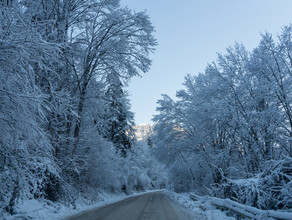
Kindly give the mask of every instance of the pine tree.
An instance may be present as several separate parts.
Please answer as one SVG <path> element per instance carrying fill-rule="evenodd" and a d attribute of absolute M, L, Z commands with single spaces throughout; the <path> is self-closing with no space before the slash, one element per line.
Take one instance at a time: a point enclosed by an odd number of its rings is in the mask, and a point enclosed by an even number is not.
<path fill-rule="evenodd" d="M 123 157 L 126 157 L 127 150 L 131 148 L 133 143 L 134 138 L 133 126 L 134 122 L 134 114 L 130 110 L 130 106 L 129 101 L 127 98 L 127 93 L 123 89 L 123 85 L 119 77 L 111 74 L 108 78 L 108 87 L 106 93 L 106 97 L 108 104 L 106 114 L 107 125 L 106 138 L 112 142 L 113 142 L 116 148 L 117 152 L 120 152 Z"/>

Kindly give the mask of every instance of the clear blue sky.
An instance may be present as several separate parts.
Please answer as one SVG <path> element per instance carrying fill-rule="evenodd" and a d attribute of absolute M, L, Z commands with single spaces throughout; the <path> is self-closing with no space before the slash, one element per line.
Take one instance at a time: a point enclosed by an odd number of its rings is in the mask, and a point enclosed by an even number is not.
<path fill-rule="evenodd" d="M 136 124 L 151 123 L 152 115 L 156 114 L 157 101 L 161 96 L 161 94 L 167 94 L 174 97 L 177 90 L 183 88 L 182 84 L 187 73 L 196 74 L 203 71 L 207 63 L 216 59 L 216 52 L 224 52 L 226 47 L 234 45 L 234 42 L 242 43 L 249 51 L 258 45 L 260 38 L 260 33 L 269 32 L 275 35 L 280 32 L 282 27 L 292 22 L 292 0 L 121 0 L 121 6 L 127 6 L 134 11 L 142 11 L 146 10 L 156 30 L 155 35 L 158 41 L 159 45 L 154 55 L 152 55 L 153 63 L 150 71 L 141 78 L 133 78 L 128 89 L 132 105 L 132 110 L 135 114 Z"/>

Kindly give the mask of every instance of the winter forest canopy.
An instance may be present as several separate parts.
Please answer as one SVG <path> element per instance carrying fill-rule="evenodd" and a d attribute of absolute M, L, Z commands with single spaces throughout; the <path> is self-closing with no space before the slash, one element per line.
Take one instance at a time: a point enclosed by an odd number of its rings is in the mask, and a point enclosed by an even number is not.
<path fill-rule="evenodd" d="M 170 180 L 176 191 L 195 191 L 201 194 L 209 194 L 223 198 L 227 198 L 262 209 L 292 209 L 292 40 L 292 24 L 282 28 L 282 33 L 275 39 L 268 33 L 264 34 L 258 46 L 253 51 L 249 52 L 240 44 L 227 48 L 226 54 L 218 54 L 218 61 L 208 64 L 203 73 L 196 76 L 186 75 L 184 84 L 185 88 L 176 93 L 177 101 L 164 94 L 158 102 L 158 108 L 159 114 L 154 117 L 155 125 L 155 142 L 158 147 L 155 150 L 158 158 L 170 167 Z"/>
<path fill-rule="evenodd" d="M 159 166 L 152 162 L 148 150 L 134 146 L 133 118 L 127 93 L 124 88 L 132 77 L 145 72 L 150 68 L 151 61 L 149 57 L 157 43 L 153 35 L 154 28 L 145 12 L 134 12 L 127 8 L 120 7 L 118 0 L 61 0 L 20 0 L 18 1 L 0 1 L 0 104 L 0 208 L 12 214 L 16 212 L 14 207 L 22 199 L 46 199 L 54 202 L 62 201 L 73 206 L 80 196 L 94 202 L 99 191 L 123 191 L 127 193 L 152 187 L 157 187 L 164 178 L 159 172 Z"/>
<path fill-rule="evenodd" d="M 183 90 L 178 91 L 176 101 L 164 94 L 158 102 L 158 113 L 153 119 L 155 123 L 153 134 L 148 137 L 147 144 L 136 140 L 133 114 L 130 109 L 130 101 L 125 88 L 133 77 L 147 72 L 151 65 L 150 55 L 154 52 L 157 42 L 154 36 L 154 28 L 146 12 L 134 12 L 126 7 L 122 7 L 119 0 L 0 0 L 0 217 L 2 212 L 17 214 L 17 204 L 23 200 L 32 200 L 60 202 L 74 208 L 80 199 L 93 204 L 98 198 L 99 192 L 128 193 L 150 189 L 168 188 L 180 192 L 195 192 L 199 194 L 227 198 L 262 209 L 292 209 L 292 24 L 285 27 L 276 39 L 266 32 L 257 48 L 249 52 L 240 44 L 228 48 L 225 54 L 219 54 L 217 61 L 209 64 L 202 74 L 186 76 Z"/>

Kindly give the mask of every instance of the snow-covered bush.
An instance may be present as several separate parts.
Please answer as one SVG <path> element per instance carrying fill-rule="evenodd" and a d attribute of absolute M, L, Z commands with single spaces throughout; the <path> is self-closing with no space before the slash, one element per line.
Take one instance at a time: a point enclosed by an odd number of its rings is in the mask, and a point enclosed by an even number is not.
<path fill-rule="evenodd" d="M 272 209 L 292 209 L 292 157 L 287 157 L 283 159 L 276 161 L 271 161 L 267 162 L 267 166 L 264 171 L 252 178 L 246 179 L 242 179 L 232 180 L 226 179 L 226 182 L 219 185 L 215 185 L 212 189 L 212 195 L 223 198 L 229 198 L 238 202 L 259 208 L 267 210 Z"/>
<path fill-rule="evenodd" d="M 128 176 L 127 183 L 127 188 L 131 191 L 137 191 L 149 189 L 157 189 L 162 188 L 166 185 L 167 179 L 167 174 L 164 166 L 156 160 L 156 159 L 152 154 L 150 147 L 144 142 L 137 142 L 133 147 L 131 151 L 128 158 L 124 158 L 128 161 L 125 163 L 125 167 L 127 167 L 127 172 Z"/>
<path fill-rule="evenodd" d="M 260 174 L 259 179 L 259 192 L 257 206 L 263 209 L 292 209 L 292 157 L 287 157 L 279 161 L 269 161 L 266 169 Z"/>

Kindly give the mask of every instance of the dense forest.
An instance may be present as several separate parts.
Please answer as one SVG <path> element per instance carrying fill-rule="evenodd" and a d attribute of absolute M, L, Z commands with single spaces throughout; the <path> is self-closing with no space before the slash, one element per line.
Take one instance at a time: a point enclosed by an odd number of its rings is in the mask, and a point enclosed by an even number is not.
<path fill-rule="evenodd" d="M 125 7 L 121 7 L 118 0 L 6 0 L 1 0 L 0 5 L 0 170 L 0 213 L 4 211 L 13 214 L 17 212 L 15 206 L 19 201 L 27 199 L 46 199 L 54 202 L 59 201 L 74 207 L 75 201 L 81 197 L 89 201 L 95 201 L 99 191 L 122 192 L 129 193 L 134 191 L 157 187 L 165 178 L 159 173 L 160 166 L 151 156 L 147 148 L 136 146 L 133 127 L 134 119 L 125 87 L 133 76 L 137 76 L 148 71 L 151 64 L 149 56 L 154 50 L 157 42 L 153 36 L 154 28 L 145 12 L 134 12 Z"/>
<path fill-rule="evenodd" d="M 263 34 L 259 45 L 250 52 L 244 46 L 237 43 L 223 54 L 218 54 L 217 60 L 208 64 L 201 74 L 185 76 L 184 89 L 178 91 L 175 100 L 164 94 L 158 102 L 157 113 L 153 119 L 155 125 L 142 125 L 139 132 L 148 140 L 136 139 L 134 117 L 126 88 L 133 77 L 142 75 L 151 69 L 151 56 L 158 44 L 154 36 L 155 30 L 146 12 L 136 12 L 120 5 L 120 0 L 0 0 L 0 217 L 19 214 L 18 204 L 30 200 L 48 204 L 60 203 L 73 209 L 80 203 L 95 204 L 102 192 L 126 194 L 151 189 L 166 188 L 171 191 L 193 193 L 203 196 L 207 195 L 224 199 L 228 199 L 264 210 L 279 209 L 292 209 L 292 25 L 285 26 L 276 38 L 268 33 Z"/>
<path fill-rule="evenodd" d="M 281 33 L 275 40 L 270 33 L 263 34 L 259 45 L 250 52 L 246 50 L 244 46 L 237 43 L 234 47 L 229 47 L 225 54 L 218 54 L 218 60 L 209 64 L 202 73 L 195 76 L 189 75 L 185 76 L 184 88 L 176 93 L 175 100 L 164 94 L 158 102 L 158 114 L 154 117 L 155 125 L 155 134 L 152 138 L 157 146 L 154 154 L 170 168 L 170 181 L 176 191 L 181 192 L 193 191 L 202 195 L 210 195 L 223 198 L 229 198 L 238 202 L 262 209 L 292 209 L 292 24 L 283 28 Z"/>

